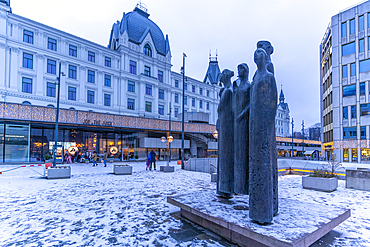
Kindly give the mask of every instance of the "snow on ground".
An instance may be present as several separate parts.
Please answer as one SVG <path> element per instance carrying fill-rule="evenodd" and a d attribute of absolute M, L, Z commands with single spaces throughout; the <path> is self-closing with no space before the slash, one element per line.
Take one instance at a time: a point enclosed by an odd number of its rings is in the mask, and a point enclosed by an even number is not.
<path fill-rule="evenodd" d="M 198 237 L 174 237 L 176 232 L 184 230 L 186 223 L 172 215 L 180 209 L 166 202 L 166 197 L 170 195 L 179 195 L 204 190 L 215 189 L 215 183 L 211 183 L 209 174 L 181 170 L 177 164 L 175 173 L 163 173 L 158 171 L 146 171 L 144 162 L 131 163 L 134 171 L 132 176 L 123 175 L 119 176 L 112 174 L 112 165 L 93 167 L 89 164 L 72 164 L 72 179 L 49 180 L 42 178 L 43 168 L 39 167 L 31 168 L 22 168 L 0 174 L 0 246 L 62 246 L 66 245 L 79 246 L 107 246 L 112 245 L 131 246 L 231 246 L 223 240 L 218 241 L 213 239 Z M 285 198 L 343 207 L 352 209 L 352 216 L 321 240 L 317 241 L 314 245 L 319 246 L 370 246 L 370 222 L 369 218 L 370 198 L 370 192 L 345 189 L 345 182 L 340 180 L 338 190 L 332 193 L 320 192 L 302 189 L 300 176 L 290 176 L 279 178 L 279 196 Z M 10 169 L 16 166 L 0 165 L 0 172 Z M 182 231 L 184 236 L 190 231 Z M 165 164 L 158 161 L 157 166 Z"/>

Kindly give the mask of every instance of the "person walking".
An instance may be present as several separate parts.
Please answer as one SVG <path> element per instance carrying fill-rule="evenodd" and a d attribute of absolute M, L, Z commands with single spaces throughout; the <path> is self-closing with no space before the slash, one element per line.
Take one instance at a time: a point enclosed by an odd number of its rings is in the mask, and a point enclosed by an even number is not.
<path fill-rule="evenodd" d="M 107 165 L 107 161 L 108 155 L 107 151 L 104 151 L 103 162 L 104 160 L 104 167 L 108 166 Z"/>
<path fill-rule="evenodd" d="M 97 153 L 98 152 L 94 151 L 92 157 L 93 162 L 93 166 L 97 166 L 97 159 L 98 161 Z"/>
<path fill-rule="evenodd" d="M 153 149 L 150 153 L 150 169 L 151 171 L 153 166 L 152 165 L 154 162 L 154 170 L 156 170 L 156 154 Z"/>
<path fill-rule="evenodd" d="M 150 154 L 149 152 L 148 157 L 146 161 L 146 170 L 150 169 L 150 163 L 151 157 L 150 159 Z"/>

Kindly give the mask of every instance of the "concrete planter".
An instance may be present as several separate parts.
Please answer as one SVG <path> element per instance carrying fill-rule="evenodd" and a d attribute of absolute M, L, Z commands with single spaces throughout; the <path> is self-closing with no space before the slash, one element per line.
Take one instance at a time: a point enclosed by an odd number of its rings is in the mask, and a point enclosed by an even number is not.
<path fill-rule="evenodd" d="M 47 167 L 49 168 L 45 169 L 45 173 L 44 173 L 47 179 L 59 179 L 70 178 L 71 176 L 71 167 L 69 166 L 58 166 L 54 167 Z"/>
<path fill-rule="evenodd" d="M 334 178 L 311 177 L 308 175 L 302 177 L 302 184 L 303 188 L 307 189 L 311 189 L 319 191 L 331 192 L 336 190 L 338 186 L 338 178 L 334 177 Z"/>
<path fill-rule="evenodd" d="M 174 172 L 174 166 L 160 166 L 160 171 L 167 172 Z"/>
<path fill-rule="evenodd" d="M 355 169 L 347 169 L 346 172 L 346 188 L 361 190 L 370 191 L 370 169 L 364 168 L 359 168 Z"/>
<path fill-rule="evenodd" d="M 119 175 L 132 175 L 132 166 L 124 165 L 114 165 L 114 174 Z"/>

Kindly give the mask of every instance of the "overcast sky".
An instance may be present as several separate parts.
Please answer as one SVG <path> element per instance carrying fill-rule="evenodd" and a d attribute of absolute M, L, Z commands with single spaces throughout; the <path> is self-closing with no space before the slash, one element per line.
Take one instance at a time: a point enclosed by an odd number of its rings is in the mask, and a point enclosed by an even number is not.
<path fill-rule="evenodd" d="M 186 75 L 203 81 L 208 65 L 210 48 L 214 57 L 217 48 L 219 65 L 221 70 L 227 68 L 233 70 L 237 74 L 237 65 L 245 61 L 250 67 L 250 81 L 256 69 L 253 59 L 253 55 L 258 40 L 269 40 L 274 47 L 275 51 L 271 58 L 275 68 L 275 76 L 279 92 L 282 83 L 286 101 L 289 105 L 291 117 L 294 118 L 296 131 L 301 128 L 300 124 L 304 119 L 306 128 L 320 121 L 319 68 L 319 45 L 333 15 L 344 9 L 360 2 L 356 0 L 226 0 L 145 0 L 141 2 L 147 6 L 150 17 L 162 30 L 165 36 L 168 33 L 172 55 L 173 71 L 179 72 L 182 65 L 182 52 L 187 53 L 186 66 Z M 121 20 L 123 12 L 129 12 L 133 10 L 138 0 L 106 0 L 102 1 L 90 0 L 11 0 L 11 6 L 14 13 L 86 39 L 102 45 L 107 46 L 113 23 Z"/>

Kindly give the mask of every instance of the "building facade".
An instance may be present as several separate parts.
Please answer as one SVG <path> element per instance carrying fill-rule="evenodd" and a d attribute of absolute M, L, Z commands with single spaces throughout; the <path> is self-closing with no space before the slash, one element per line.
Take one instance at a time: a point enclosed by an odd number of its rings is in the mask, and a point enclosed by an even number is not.
<path fill-rule="evenodd" d="M 282 88 L 279 97 L 279 102 L 277 107 L 276 120 L 275 118 L 276 124 L 275 128 L 276 132 L 276 136 L 282 137 L 286 137 L 290 136 L 290 130 L 289 132 L 290 126 L 290 113 L 288 105 L 285 101 L 285 97 Z"/>
<path fill-rule="evenodd" d="M 72 145 L 77 145 L 82 153 L 109 150 L 112 142 L 119 149 L 132 147 L 131 153 L 137 153 L 142 159 L 149 149 L 155 149 L 161 154 L 160 148 L 164 145 L 149 138 L 159 138 L 167 133 L 167 129 L 159 128 L 154 129 L 115 125 L 108 119 L 114 116 L 129 116 L 144 122 L 160 120 L 168 121 L 170 113 L 173 122 L 180 121 L 179 114 L 182 110 L 182 74 L 171 70 L 171 53 L 168 35 L 164 36 L 161 29 L 150 19 L 146 8 L 138 4 L 132 12 L 124 13 L 121 20 L 113 24 L 108 46 L 106 47 L 12 13 L 9 1 L 0 1 L 0 100 L 3 104 L 3 113 L 7 112 L 11 109 L 18 111 L 25 106 L 32 106 L 32 110 L 43 109 L 44 114 L 50 110 L 52 119 L 56 108 L 57 78 L 60 72 L 60 108 L 71 112 L 95 114 L 108 116 L 99 120 L 95 118 L 86 118 L 81 122 L 61 122 L 61 145 L 63 150 Z M 39 161 L 52 147 L 53 126 L 49 120 L 35 118 L 27 119 L 2 115 L 0 129 L 5 141 L 0 146 L 0 162 L 19 161 Z M 219 85 L 209 81 L 203 82 L 187 76 L 184 83 L 185 91 L 185 112 L 196 112 L 208 115 L 208 122 L 204 123 L 212 126 L 216 123 Z M 196 133 L 204 137 L 202 141 L 192 138 L 188 132 L 186 138 L 190 143 L 184 152 L 195 157 L 201 145 L 201 152 L 206 151 L 208 141 L 213 142 L 212 131 Z M 175 145 L 179 138 L 175 128 L 173 151 L 174 159 L 179 157 L 179 147 Z M 109 141 L 105 130 L 114 136 L 115 141 Z M 16 158 L 12 158 L 14 150 L 21 154 Z M 104 141 L 97 145 L 99 134 Z M 82 133 L 83 138 L 78 141 L 76 136 Z M 128 147 L 123 144 L 127 136 Z M 105 128 L 110 125 L 119 129 Z M 36 152 L 37 144 L 42 150 Z"/>
<path fill-rule="evenodd" d="M 338 14 L 333 16 L 320 45 L 320 90 L 321 124 L 322 122 L 321 138 L 326 156 L 328 157 L 334 153 L 337 161 L 346 162 L 355 162 L 368 163 L 370 160 L 370 137 L 369 133 L 370 117 L 370 100 L 369 96 L 370 66 L 370 1 L 366 1 L 342 11 Z"/>

